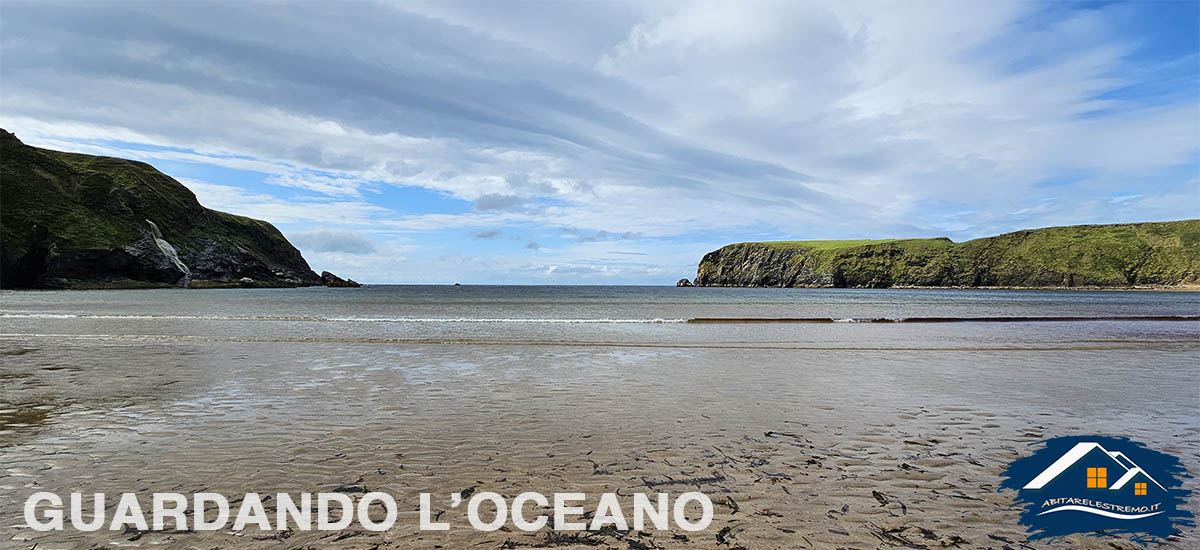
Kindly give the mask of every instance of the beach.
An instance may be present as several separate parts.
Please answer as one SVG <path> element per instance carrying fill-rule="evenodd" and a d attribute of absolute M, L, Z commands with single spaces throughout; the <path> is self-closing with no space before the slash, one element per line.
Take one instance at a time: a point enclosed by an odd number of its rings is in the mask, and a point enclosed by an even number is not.
<path fill-rule="evenodd" d="M 1128 537 L 1072 535 L 1065 540 L 1028 541 L 1009 492 L 999 491 L 1003 469 L 1048 437 L 1097 434 L 1123 435 L 1180 458 L 1190 472 L 1200 471 L 1200 326 L 1200 294 L 1150 291 L 849 290 L 634 287 L 463 287 L 378 286 L 359 289 L 303 289 L 2 292 L 0 304 L 0 547 L 474 548 L 573 547 L 622 548 L 1138 548 Z M 397 524 L 389 531 L 36 532 L 24 527 L 20 505 L 34 491 L 219 493 L 388 492 L 401 504 Z M 510 499 L 521 492 L 579 492 L 616 494 L 701 491 L 714 502 L 714 520 L 703 532 L 610 530 L 574 533 L 473 530 L 444 496 L 493 491 Z M 418 494 L 444 495 L 432 504 L 451 524 L 449 531 L 419 530 Z M 1184 549 L 1198 544 L 1194 528 L 1160 543 Z"/>

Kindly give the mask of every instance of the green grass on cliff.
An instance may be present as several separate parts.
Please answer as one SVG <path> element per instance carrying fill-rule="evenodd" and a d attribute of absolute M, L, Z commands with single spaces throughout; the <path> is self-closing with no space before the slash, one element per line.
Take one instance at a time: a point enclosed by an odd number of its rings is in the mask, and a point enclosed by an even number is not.
<path fill-rule="evenodd" d="M 832 250 L 874 244 L 878 244 L 898 241 L 903 239 L 848 239 L 846 240 L 807 240 L 785 241 L 772 241 L 748 244 L 759 244 L 771 247 L 782 248 L 804 248 L 812 250 Z"/>
<path fill-rule="evenodd" d="M 132 260 L 124 250 L 147 234 L 150 221 L 160 229 L 164 239 L 176 247 L 181 260 L 191 268 L 193 279 L 240 280 L 243 276 L 271 283 L 289 284 L 293 281 L 314 284 L 319 281 L 295 247 L 269 222 L 206 209 L 185 186 L 146 163 L 131 160 L 48 150 L 26 145 L 11 133 L 0 131 L 0 286 L 26 287 L 79 279 L 80 284 L 101 285 L 105 280 L 143 276 L 136 259 Z"/>
<path fill-rule="evenodd" d="M 1002 280 L 1017 272 L 1065 273 L 1084 284 L 1111 285 L 1149 283 L 1158 285 L 1162 281 L 1195 279 L 1200 270 L 1200 219 L 1173 222 L 1069 226 L 1020 231 L 961 243 L 964 250 L 992 266 L 992 274 Z"/>
<path fill-rule="evenodd" d="M 862 287 L 910 286 L 1113 287 L 1145 285 L 1193 285 L 1200 282 L 1200 220 L 1060 227 L 1026 230 L 958 243 L 946 238 L 912 239 L 778 241 L 729 245 L 707 256 L 698 272 L 698 281 L 736 286 L 831 284 L 835 286 Z"/>

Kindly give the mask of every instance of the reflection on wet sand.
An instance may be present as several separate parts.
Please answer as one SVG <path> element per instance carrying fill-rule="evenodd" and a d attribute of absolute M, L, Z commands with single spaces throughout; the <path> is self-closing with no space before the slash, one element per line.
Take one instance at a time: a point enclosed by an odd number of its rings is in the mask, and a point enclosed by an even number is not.
<path fill-rule="evenodd" d="M 0 409 L 0 431 L 13 431 L 24 428 L 31 428 L 43 424 L 47 419 L 51 411 L 55 409 L 55 405 L 21 403 L 23 404 L 16 404 L 15 408 Z M 0 377 L 2 379 L 7 377 Z"/>

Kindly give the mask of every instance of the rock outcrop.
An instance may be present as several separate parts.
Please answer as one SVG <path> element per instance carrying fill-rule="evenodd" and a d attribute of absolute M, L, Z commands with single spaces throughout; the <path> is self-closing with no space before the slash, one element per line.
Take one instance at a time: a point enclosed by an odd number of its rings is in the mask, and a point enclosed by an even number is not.
<path fill-rule="evenodd" d="M 683 278 L 676 282 L 676 287 L 692 287 L 694 286 L 690 280 L 686 278 Z"/>
<path fill-rule="evenodd" d="M 693 284 L 700 286 L 884 288 L 902 286 L 931 287 L 1012 287 L 1023 288 L 1181 286 L 1200 285 L 1200 219 L 1171 222 L 1075 226 L 1027 230 L 955 244 L 947 238 L 868 241 L 793 241 L 732 244 L 704 255 Z"/>
<path fill-rule="evenodd" d="M 362 286 L 352 279 L 343 279 L 328 271 L 323 271 L 320 275 L 321 283 L 328 287 L 357 288 Z"/>
<path fill-rule="evenodd" d="M 60 152 L 27 146 L 10 133 L 0 130 L 0 288 L 106 288 L 160 286 L 245 286 L 244 279 L 253 280 L 253 286 L 301 286 L 322 284 L 321 278 L 311 270 L 299 251 L 270 223 L 204 208 L 186 187 L 147 164 L 125 159 Z"/>
<path fill-rule="evenodd" d="M 187 287 L 191 277 L 191 270 L 179 258 L 176 248 L 165 240 L 156 224 L 150 220 L 146 220 L 148 230 L 141 239 L 125 247 L 124 250 L 133 260 L 132 264 L 141 266 L 140 270 L 154 282 L 165 282 L 176 286 Z"/>

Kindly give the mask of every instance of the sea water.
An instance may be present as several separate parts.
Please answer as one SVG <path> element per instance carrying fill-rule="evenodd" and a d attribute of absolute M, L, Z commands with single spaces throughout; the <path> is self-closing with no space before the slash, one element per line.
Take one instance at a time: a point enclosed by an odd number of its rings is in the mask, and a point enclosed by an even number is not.
<path fill-rule="evenodd" d="M 718 506 L 716 525 L 735 525 L 739 544 L 789 548 L 792 541 L 848 546 L 878 543 L 874 530 L 891 514 L 922 522 L 947 544 L 956 536 L 1022 538 L 1007 496 L 997 492 L 1000 471 L 1032 443 L 1057 435 L 1121 434 L 1180 457 L 1193 472 L 1200 468 L 1200 294 L 1187 292 L 775 289 L 567 286 L 371 286 L 360 288 L 0 292 L 0 544 L 151 542 L 269 547 L 280 540 L 223 534 L 34 533 L 20 527 L 20 503 L 33 491 L 268 493 L 333 491 L 361 486 L 406 497 L 484 489 L 511 497 L 520 492 L 702 491 L 738 504 Z M 424 534 L 413 527 L 338 540 L 346 547 L 538 543 L 549 539 L 460 529 Z M 316 533 L 297 535 L 292 543 L 333 544 Z M 683 540 L 659 534 L 658 546 L 684 545 Z M 715 534 L 689 536 L 713 545 Z"/>

